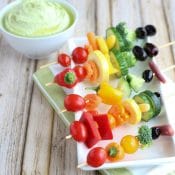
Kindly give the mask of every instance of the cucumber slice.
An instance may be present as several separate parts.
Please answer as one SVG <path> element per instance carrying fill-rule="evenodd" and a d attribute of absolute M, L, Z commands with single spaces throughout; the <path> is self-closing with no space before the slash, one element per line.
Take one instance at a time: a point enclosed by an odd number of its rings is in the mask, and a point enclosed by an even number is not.
<path fill-rule="evenodd" d="M 161 103 L 160 98 L 159 98 L 152 92 L 148 90 L 144 91 L 143 93 L 147 95 L 147 96 L 150 100 L 153 106 L 154 112 L 154 116 L 153 117 L 157 116 L 161 111 Z"/>
<path fill-rule="evenodd" d="M 149 111 L 145 112 L 142 112 L 142 120 L 147 122 L 151 119 L 153 118 L 154 114 L 154 110 L 152 104 L 150 100 L 147 96 L 148 95 L 143 94 L 145 93 L 141 93 L 137 95 L 136 95 L 133 97 L 137 104 L 143 104 L 143 103 L 151 105 L 150 106 L 150 107 Z"/>
<path fill-rule="evenodd" d="M 137 61 L 135 57 L 132 52 L 126 52 L 127 54 L 125 58 L 127 62 L 128 66 L 128 67 L 132 67 L 135 66 L 135 65 Z"/>
<path fill-rule="evenodd" d="M 110 57 L 111 61 L 115 68 L 119 70 L 119 76 L 124 76 L 128 74 L 128 66 L 126 61 L 118 52 L 115 48 L 113 48 L 110 53 Z"/>
<path fill-rule="evenodd" d="M 126 52 L 119 52 L 118 55 L 119 53 L 121 57 L 126 60 L 128 67 L 132 67 L 135 66 L 136 62 L 136 59 L 132 52 L 128 52 L 124 51 Z"/>
<path fill-rule="evenodd" d="M 120 78 L 118 84 L 117 88 L 123 92 L 124 97 L 129 97 L 131 94 L 131 89 L 128 82 L 123 78 Z"/>
<path fill-rule="evenodd" d="M 135 92 L 139 92 L 139 91 L 142 87 L 145 81 L 143 78 L 137 76 L 132 74 L 128 74 L 126 79 L 127 79 L 128 82 L 132 88 Z"/>

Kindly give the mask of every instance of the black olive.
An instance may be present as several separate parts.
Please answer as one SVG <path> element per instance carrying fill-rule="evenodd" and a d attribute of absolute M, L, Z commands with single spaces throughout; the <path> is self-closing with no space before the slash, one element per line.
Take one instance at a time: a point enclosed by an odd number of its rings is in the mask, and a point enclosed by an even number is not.
<path fill-rule="evenodd" d="M 148 56 L 151 57 L 156 56 L 158 53 L 158 49 L 154 44 L 150 43 L 146 43 L 144 47 L 144 49 Z"/>
<path fill-rule="evenodd" d="M 154 93 L 159 99 L 161 96 L 159 92 L 154 92 Z"/>
<path fill-rule="evenodd" d="M 155 26 L 151 25 L 147 25 L 146 24 L 145 29 L 147 33 L 147 36 L 152 36 L 156 34 L 156 30 Z"/>
<path fill-rule="evenodd" d="M 160 128 L 156 127 L 153 127 L 151 128 L 152 132 L 152 139 L 154 140 L 158 138 L 159 138 L 159 137 L 161 133 Z"/>
<path fill-rule="evenodd" d="M 136 27 L 135 34 L 136 32 L 136 37 L 140 39 L 145 39 L 147 37 L 147 33 L 145 28 L 143 27 L 138 27 L 137 29 Z"/>
<path fill-rule="evenodd" d="M 133 47 L 132 51 L 137 60 L 144 61 L 147 59 L 147 55 L 143 48 L 142 48 L 139 46 L 134 46 L 134 49 Z"/>
<path fill-rule="evenodd" d="M 152 71 L 148 69 L 149 70 L 145 70 L 142 74 L 142 78 L 146 81 L 144 82 L 150 82 L 153 78 L 153 72 Z"/>

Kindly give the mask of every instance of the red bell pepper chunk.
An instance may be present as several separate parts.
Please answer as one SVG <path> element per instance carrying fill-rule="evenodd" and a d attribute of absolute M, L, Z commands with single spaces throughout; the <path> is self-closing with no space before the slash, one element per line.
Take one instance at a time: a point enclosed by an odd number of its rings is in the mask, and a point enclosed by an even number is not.
<path fill-rule="evenodd" d="M 83 112 L 82 117 L 81 115 L 80 122 L 81 122 L 86 126 L 87 132 L 87 137 L 85 143 L 88 148 L 90 148 L 96 144 L 97 142 L 101 140 L 101 138 L 100 134 L 98 130 L 98 126 L 96 122 L 94 120 L 91 113 L 87 112 Z"/>
<path fill-rule="evenodd" d="M 101 114 L 97 115 L 94 115 L 93 118 L 97 123 L 98 125 L 98 129 L 100 133 L 102 140 L 109 140 L 113 139 L 113 135 L 111 130 L 110 125 L 107 114 Z"/>

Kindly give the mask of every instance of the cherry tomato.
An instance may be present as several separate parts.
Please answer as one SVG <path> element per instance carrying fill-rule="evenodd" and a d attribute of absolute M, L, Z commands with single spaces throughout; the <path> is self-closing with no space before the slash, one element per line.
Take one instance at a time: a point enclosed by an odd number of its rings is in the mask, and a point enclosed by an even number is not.
<path fill-rule="evenodd" d="M 86 103 L 85 109 L 86 108 L 88 110 L 92 110 L 96 109 L 101 102 L 103 101 L 101 99 L 98 95 L 94 94 L 87 94 L 84 98 L 84 99 Z"/>
<path fill-rule="evenodd" d="M 71 123 L 70 128 L 70 133 L 74 139 L 75 140 L 78 142 L 84 142 L 86 140 L 87 136 L 87 131 L 85 125 L 81 122 L 79 121 L 75 121 Z"/>
<path fill-rule="evenodd" d="M 73 68 L 79 81 L 83 81 L 85 78 L 87 74 L 86 70 L 83 66 L 77 65 L 79 66 L 76 66 Z"/>
<path fill-rule="evenodd" d="M 71 62 L 71 60 L 70 56 L 67 55 L 67 54 L 61 53 L 63 54 L 59 54 L 57 59 L 58 63 L 62 65 L 64 67 L 70 66 Z"/>
<path fill-rule="evenodd" d="M 69 111 L 76 112 L 84 109 L 85 107 L 85 101 L 80 95 L 74 94 L 70 94 L 66 96 L 64 100 L 64 104 L 65 108 Z"/>
<path fill-rule="evenodd" d="M 130 154 L 134 153 L 138 150 L 139 146 L 139 142 L 137 138 L 135 136 L 129 135 L 127 135 L 123 137 L 121 141 L 121 143 L 120 143 L 123 148 L 125 152 L 126 153 Z"/>
<path fill-rule="evenodd" d="M 92 149 L 91 149 L 87 156 L 87 161 L 88 165 L 92 166 L 93 167 L 98 167 L 102 165 L 106 161 L 107 155 L 107 154 L 104 148 L 100 147 L 96 147 Z"/>
<path fill-rule="evenodd" d="M 107 113 L 109 122 L 111 129 L 112 129 L 116 127 L 116 121 L 114 116 L 110 114 L 108 114 Z"/>
<path fill-rule="evenodd" d="M 78 47 L 74 49 L 72 53 L 72 58 L 75 63 L 80 64 L 81 64 L 87 61 L 88 53 L 89 52 L 85 51 L 87 50 L 82 47 Z"/>
<path fill-rule="evenodd" d="M 107 153 L 107 159 L 112 162 L 117 162 L 115 161 L 122 160 L 124 158 L 125 154 L 123 147 L 118 144 L 114 142 L 113 142 L 109 144 L 108 144 L 105 149 Z"/>

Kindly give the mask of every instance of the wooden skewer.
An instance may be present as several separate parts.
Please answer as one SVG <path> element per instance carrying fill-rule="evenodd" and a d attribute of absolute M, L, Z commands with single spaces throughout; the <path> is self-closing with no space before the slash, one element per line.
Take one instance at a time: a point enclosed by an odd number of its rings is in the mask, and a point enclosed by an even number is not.
<path fill-rule="evenodd" d="M 159 49 L 167 47 L 172 45 L 175 44 L 175 41 L 173 41 L 162 45 L 158 47 Z"/>
<path fill-rule="evenodd" d="M 173 69 L 175 68 L 175 65 L 171 65 L 173 66 L 168 66 L 170 67 L 163 69 L 165 70 L 162 70 L 163 73 Z"/>
<path fill-rule="evenodd" d="M 85 162 L 83 163 L 82 163 L 78 165 L 77 164 L 77 168 L 80 168 L 87 165 L 87 163 Z"/>
<path fill-rule="evenodd" d="M 53 85 L 57 84 L 56 83 L 50 82 L 48 83 L 46 83 L 45 86 L 47 87 Z"/>
<path fill-rule="evenodd" d="M 49 63 L 41 66 L 40 69 L 44 68 L 57 63 L 56 61 Z"/>
<path fill-rule="evenodd" d="M 175 65 L 171 65 L 173 66 L 170 66 L 161 71 L 163 73 L 167 72 L 175 68 Z M 153 73 L 153 76 L 155 76 L 155 73 Z"/>
<path fill-rule="evenodd" d="M 66 139 L 71 139 L 72 137 L 72 135 L 69 135 L 64 138 Z"/>
<path fill-rule="evenodd" d="M 64 109 L 59 112 L 61 113 L 67 112 L 67 109 Z"/>

